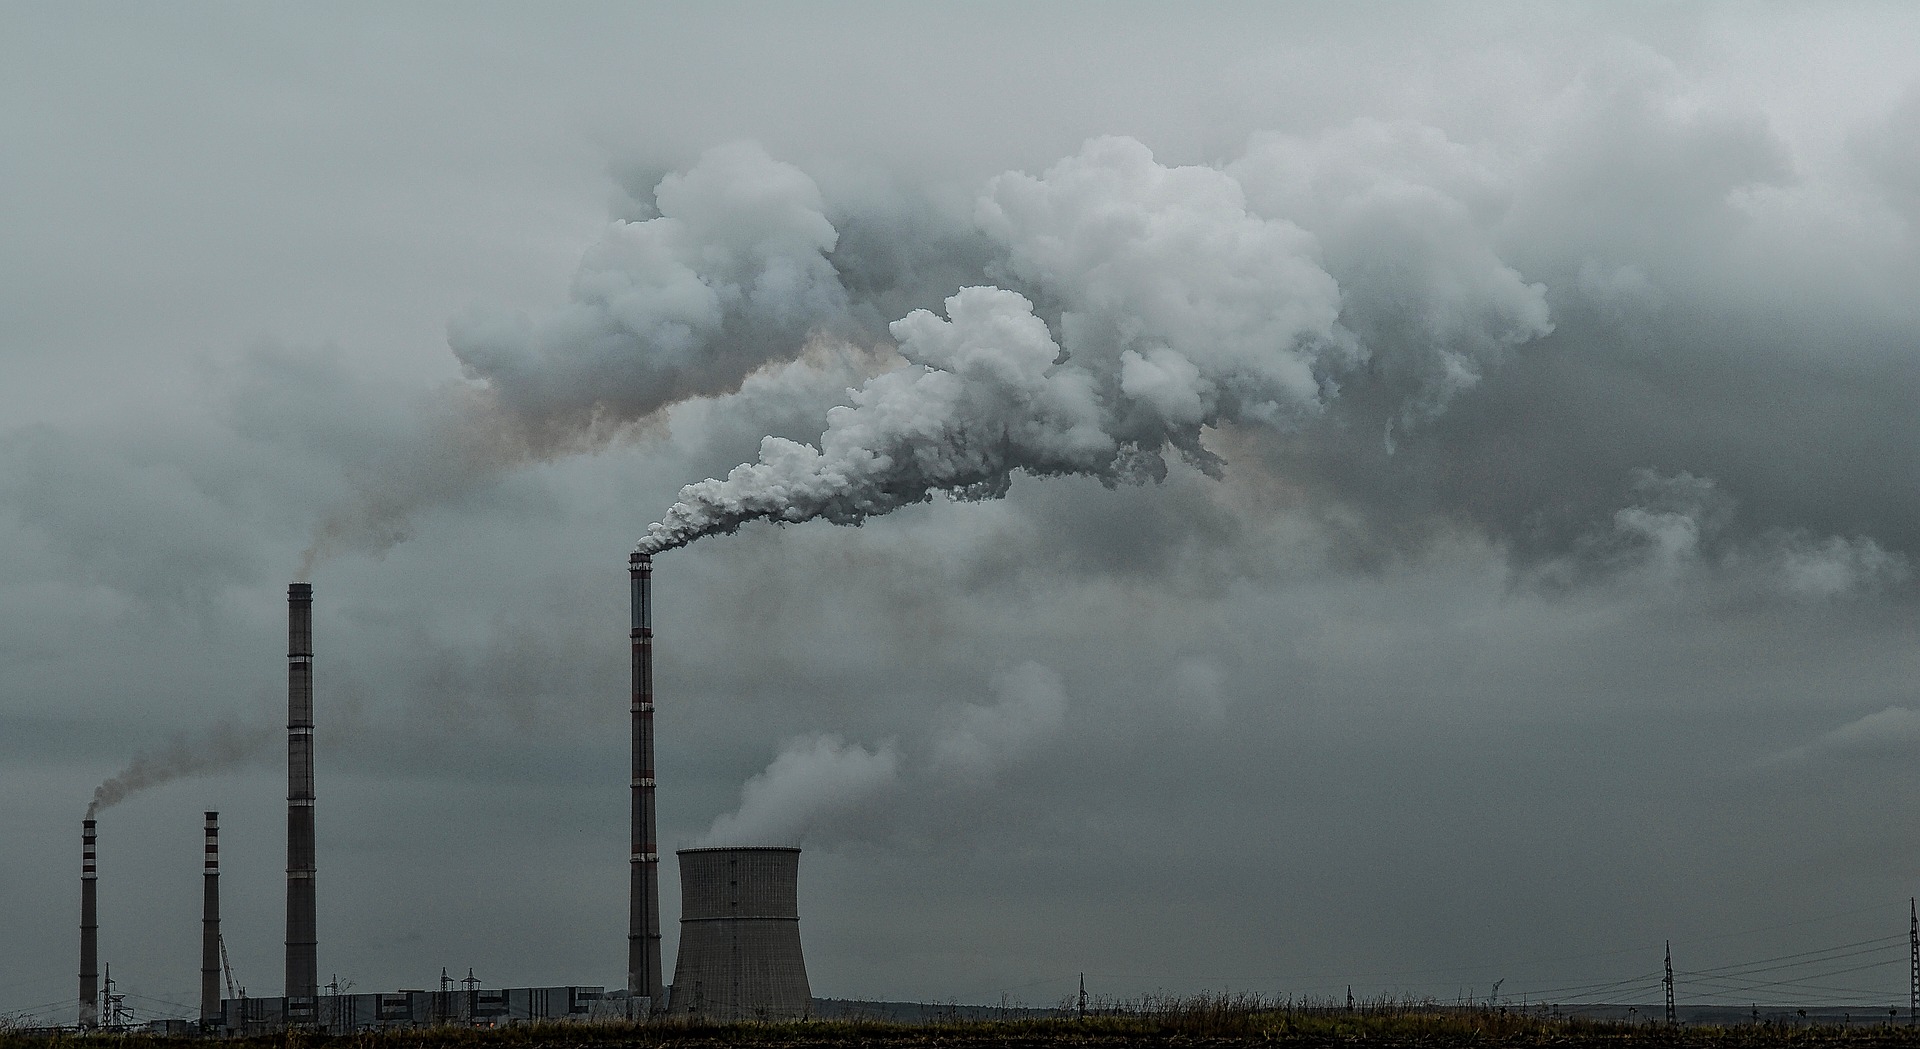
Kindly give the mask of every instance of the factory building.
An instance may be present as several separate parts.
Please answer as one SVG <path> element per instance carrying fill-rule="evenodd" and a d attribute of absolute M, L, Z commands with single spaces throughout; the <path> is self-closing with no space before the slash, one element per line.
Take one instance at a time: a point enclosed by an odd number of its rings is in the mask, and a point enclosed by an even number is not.
<path fill-rule="evenodd" d="M 642 1020 L 667 1013 L 721 1020 L 794 1018 L 809 1014 L 810 996 L 798 929 L 797 882 L 799 848 L 773 846 L 687 849 L 679 852 L 683 907 L 675 980 L 669 993 L 662 967 L 654 766 L 653 617 L 650 556 L 636 551 L 629 560 L 632 652 L 629 913 L 627 986 L 610 993 L 595 985 L 500 990 L 454 989 L 444 980 L 439 991 L 405 990 L 382 994 L 324 994 L 317 955 L 312 584 L 297 581 L 288 587 L 288 787 L 285 994 L 254 999 L 236 991 L 221 937 L 218 812 L 205 812 L 199 1030 L 210 1036 L 249 1036 L 298 1027 L 339 1034 L 386 1029 L 451 1025 L 495 1026 L 546 1021 Z M 84 820 L 78 1023 L 83 1031 L 101 1025 L 96 888 L 96 822 Z M 163 1033 L 184 1033 L 196 1025 L 168 1019 Z"/>
<path fill-rule="evenodd" d="M 675 1014 L 716 1020 L 789 1019 L 808 1014 L 810 991 L 802 955 L 797 908 L 797 872 L 800 849 L 790 847 L 723 847 L 679 850 L 682 897 L 681 931 L 670 1009 Z"/>
<path fill-rule="evenodd" d="M 558 1021 L 583 1022 L 627 1018 L 626 1001 L 606 996 L 603 988 L 578 986 L 487 990 L 475 987 L 434 991 L 405 990 L 389 993 L 318 995 L 312 1019 L 305 1019 L 307 1010 L 299 1007 L 290 1015 L 286 997 L 223 999 L 219 1020 L 210 1032 L 223 1036 L 242 1037 L 270 1034 L 293 1026 L 309 1027 L 322 1033 L 340 1035 L 374 1031 L 450 1026 L 499 1027 Z"/>

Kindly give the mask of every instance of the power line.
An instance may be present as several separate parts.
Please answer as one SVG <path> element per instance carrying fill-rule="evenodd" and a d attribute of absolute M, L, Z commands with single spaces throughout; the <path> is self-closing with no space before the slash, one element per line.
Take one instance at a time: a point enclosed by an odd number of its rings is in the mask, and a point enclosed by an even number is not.
<path fill-rule="evenodd" d="M 1691 977 L 1730 976 L 1741 976 L 1818 964 L 1895 950 L 1893 943 L 1882 943 L 1856 950 L 1846 950 L 1851 947 L 1861 947 L 1861 944 L 1843 945 L 1819 951 L 1803 952 L 1799 955 L 1782 956 L 1782 958 L 1799 958 L 1802 960 L 1782 962 L 1778 959 L 1763 959 L 1752 962 L 1694 971 L 1676 970 L 1679 975 Z M 1781 962 L 1780 964 L 1765 964 L 1769 962 Z"/>

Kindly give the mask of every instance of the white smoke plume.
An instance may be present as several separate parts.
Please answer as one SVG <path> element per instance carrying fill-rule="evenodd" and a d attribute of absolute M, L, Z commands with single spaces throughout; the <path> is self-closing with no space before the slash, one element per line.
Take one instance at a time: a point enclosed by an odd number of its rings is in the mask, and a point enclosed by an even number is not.
<path fill-rule="evenodd" d="M 315 563 L 343 549 L 381 552 L 406 538 L 417 511 L 452 503 L 495 483 L 510 469 L 552 457 L 599 448 L 675 402 L 733 392 L 758 367 L 800 357 L 811 332 L 849 330 L 847 295 L 829 258 L 838 238 L 813 179 L 749 142 L 711 149 L 685 172 L 667 174 L 654 189 L 654 216 L 613 223 L 580 262 L 567 304 L 538 314 L 475 310 L 449 323 L 449 343 L 471 383 L 444 389 L 425 407 L 418 432 L 352 472 L 352 496 L 321 521 L 303 558 L 301 578 L 310 578 Z"/>
<path fill-rule="evenodd" d="M 854 811 L 890 787 L 897 777 L 898 755 L 890 743 L 870 748 L 822 733 L 789 740 L 772 763 L 743 786 L 739 808 L 715 821 L 702 844 L 791 844 L 797 842 L 820 821 Z"/>
<path fill-rule="evenodd" d="M 819 447 L 774 437 L 763 442 L 758 461 L 683 489 L 679 500 L 638 544 L 647 553 L 668 549 L 760 519 L 791 523 L 821 518 L 848 525 L 943 492 L 967 500 L 1004 495 L 1014 473 L 1088 475 L 1111 485 L 1160 479 L 1170 451 L 1208 470 L 1219 462 L 1201 443 L 1202 429 L 1234 422 L 1290 428 L 1317 415 L 1337 392 L 1339 375 L 1366 363 L 1370 350 L 1345 317 L 1340 285 L 1322 264 L 1318 239 L 1287 218 L 1257 213 L 1233 172 L 1205 166 L 1166 167 L 1133 139 L 1097 139 L 1039 177 L 1010 172 L 991 181 L 977 204 L 977 223 L 1004 254 L 997 271 L 1038 298 L 999 287 L 967 287 L 946 300 L 946 318 L 916 309 L 889 329 L 911 367 L 873 378 L 828 416 Z M 1468 261 L 1496 277 L 1476 283 L 1448 277 L 1449 304 L 1437 333 L 1395 349 L 1401 358 L 1425 355 L 1433 365 L 1404 365 L 1425 377 L 1414 393 L 1431 413 L 1476 376 L 1462 347 L 1508 346 L 1549 331 L 1542 294 L 1484 251 Z M 1034 302 L 1058 309 L 1058 340 Z M 1399 337 L 1390 316 L 1368 326 Z"/>
<path fill-rule="evenodd" d="M 700 843 L 704 845 L 797 844 L 811 832 L 856 832 L 856 824 L 869 825 L 889 796 L 917 787 L 985 788 L 1003 771 L 1030 757 L 1058 733 L 1065 721 L 1067 699 L 1059 676 L 1050 669 L 1028 661 L 995 676 L 990 683 L 993 704 L 965 704 L 948 712 L 939 727 L 921 744 L 904 750 L 892 740 L 871 747 L 822 733 L 791 738 L 767 768 L 744 784 L 738 808 L 716 819 Z"/>
<path fill-rule="evenodd" d="M 615 224 L 584 258 L 573 280 L 570 304 L 540 316 L 478 311 L 452 323 L 450 345 L 471 378 L 481 380 L 510 414 L 525 423 L 536 448 L 562 447 L 601 435 L 687 397 L 730 392 L 759 365 L 798 354 L 809 331 L 843 316 L 848 299 L 828 255 L 838 242 L 818 188 L 808 175 L 748 142 L 711 149 L 688 171 L 663 177 L 654 191 L 657 217 Z"/>
<path fill-rule="evenodd" d="M 266 753 L 275 733 L 271 725 L 244 726 L 223 722 L 199 738 L 177 737 L 158 750 L 136 754 L 126 767 L 96 787 L 85 816 L 90 819 L 100 811 L 113 806 L 142 791 L 180 779 L 240 766 Z"/>

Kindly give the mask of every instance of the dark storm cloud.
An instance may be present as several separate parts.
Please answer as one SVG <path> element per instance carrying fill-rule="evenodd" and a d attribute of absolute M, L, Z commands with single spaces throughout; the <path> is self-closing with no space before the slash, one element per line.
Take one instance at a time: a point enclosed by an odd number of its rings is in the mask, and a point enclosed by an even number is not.
<path fill-rule="evenodd" d="M 1915 420 L 1888 392 L 1920 381 L 1920 362 L 1899 347 L 1912 336 L 1909 317 L 1855 298 L 1820 268 L 1799 231 L 1768 228 L 1792 200 L 1769 202 L 1755 193 L 1797 185 L 1780 144 L 1753 113 L 1696 107 L 1668 77 L 1648 83 L 1598 74 L 1566 100 L 1565 124 L 1509 177 L 1510 208 L 1491 223 L 1504 250 L 1547 286 L 1556 330 L 1508 360 L 1422 432 L 1413 432 L 1390 455 L 1372 438 L 1393 405 L 1367 383 L 1349 385 L 1343 407 L 1299 437 L 1275 442 L 1276 468 L 1356 508 L 1369 527 L 1351 536 L 1358 549 L 1394 549 L 1421 538 L 1433 521 L 1447 519 L 1489 530 L 1526 558 L 1559 553 L 1619 506 L 1632 470 L 1644 468 L 1709 476 L 1742 504 L 1739 532 L 1802 528 L 1823 534 L 1871 536 L 1905 554 L 1915 550 L 1916 491 Z M 1756 270 L 1749 257 L 1756 251 L 1777 267 Z M 1911 254 L 1890 261 L 1911 273 Z"/>
<path fill-rule="evenodd" d="M 872 380 L 850 411 L 830 419 L 819 449 L 779 440 L 728 479 L 694 485 L 648 543 L 657 549 L 755 518 L 852 522 L 943 490 L 969 497 L 1004 493 L 1011 473 L 1083 473 L 1112 483 L 1165 476 L 1153 449 L 1164 440 L 1205 466 L 1216 454 L 1193 426 L 1239 427 L 1213 444 L 1253 454 L 1304 510 L 1336 524 L 1341 556 L 1369 565 L 1458 528 L 1481 529 L 1527 564 L 1596 549 L 1590 537 L 1626 506 L 1633 479 L 1647 471 L 1707 478 L 1744 508 L 1712 542 L 1810 543 L 1888 552 L 1891 580 L 1916 543 L 1914 417 L 1889 391 L 1912 387 L 1919 364 L 1896 350 L 1908 319 L 1807 268 L 1816 261 L 1789 220 L 1806 205 L 1805 180 L 1757 111 L 1702 100 L 1664 59 L 1632 49 L 1606 56 L 1546 107 L 1553 119 L 1543 139 L 1526 150 L 1457 143 L 1435 127 L 1364 120 L 1314 137 L 1261 135 L 1226 169 L 1166 168 L 1165 202 L 1100 186 L 1092 172 L 1127 172 L 1115 145 L 1094 145 L 1040 179 L 1009 173 L 981 194 L 974 221 L 999 254 L 981 272 L 1053 305 L 1006 299 L 1012 312 L 1049 315 L 1029 355 L 1042 367 L 1011 401 L 977 400 L 1006 374 L 968 371 L 1021 339 L 990 313 L 985 291 L 944 321 L 954 349 L 934 349 L 928 325 L 894 325 L 911 368 Z M 1106 208 L 1140 207 L 1140 228 L 1203 216 L 1209 176 L 1244 205 L 1242 222 L 1303 231 L 1300 265 L 1326 283 L 1317 290 L 1235 252 L 1224 211 L 1212 241 L 1173 242 L 1071 224 L 1074 194 L 1112 194 Z M 1129 237 L 1156 255 L 1157 279 L 1178 282 L 1208 320 L 1197 330 L 1156 304 L 1152 288 L 1125 284 Z M 1221 395 L 1255 376 L 1245 361 L 1311 362 L 1318 379 L 1293 389 L 1294 408 L 1275 407 L 1272 385 Z M 1317 333 L 1257 328 L 1318 307 L 1327 314 Z M 1228 290 L 1237 279 L 1264 294 L 1239 321 Z M 1232 346 L 1244 331 L 1260 348 L 1236 363 Z M 1058 196 L 1014 204 L 1029 187 Z M 1791 316 L 1777 316 L 1774 302 L 1798 297 Z M 1757 269 L 1747 257 L 1758 250 L 1779 261 Z M 1076 445 L 1075 426 L 1106 436 Z"/>

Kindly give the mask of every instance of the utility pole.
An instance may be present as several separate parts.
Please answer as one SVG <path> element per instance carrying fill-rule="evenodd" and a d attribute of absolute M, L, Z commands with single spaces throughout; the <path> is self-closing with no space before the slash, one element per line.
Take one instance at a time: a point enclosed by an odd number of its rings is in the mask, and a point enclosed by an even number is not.
<path fill-rule="evenodd" d="M 1668 1025 L 1675 1025 L 1676 1019 L 1674 973 L 1671 961 L 1671 952 L 1670 941 L 1666 942 L 1665 974 L 1664 981 L 1665 991 L 1666 1021 Z"/>

